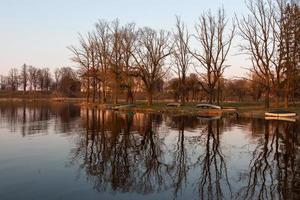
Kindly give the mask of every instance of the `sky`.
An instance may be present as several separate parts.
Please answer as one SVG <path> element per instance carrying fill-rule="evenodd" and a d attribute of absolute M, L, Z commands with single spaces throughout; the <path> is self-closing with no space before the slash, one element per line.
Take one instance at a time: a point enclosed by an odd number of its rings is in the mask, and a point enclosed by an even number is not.
<path fill-rule="evenodd" d="M 121 23 L 135 22 L 138 27 L 149 26 L 156 29 L 165 29 L 170 30 L 174 27 L 176 15 L 179 15 L 193 33 L 195 24 L 202 13 L 210 9 L 214 11 L 223 6 L 228 16 L 233 17 L 235 12 L 238 15 L 247 12 L 243 0 L 0 0 L 0 74 L 7 74 L 10 68 L 19 67 L 24 63 L 38 67 L 47 67 L 51 69 L 66 66 L 76 66 L 70 61 L 71 54 L 67 47 L 78 43 L 78 33 L 84 34 L 93 29 L 95 23 L 100 19 L 104 19 L 110 21 L 118 18 Z M 227 64 L 232 65 L 225 72 L 226 77 L 242 76 L 246 74 L 247 61 L 244 56 L 239 55 L 239 50 L 237 46 L 239 40 L 236 36 Z"/>

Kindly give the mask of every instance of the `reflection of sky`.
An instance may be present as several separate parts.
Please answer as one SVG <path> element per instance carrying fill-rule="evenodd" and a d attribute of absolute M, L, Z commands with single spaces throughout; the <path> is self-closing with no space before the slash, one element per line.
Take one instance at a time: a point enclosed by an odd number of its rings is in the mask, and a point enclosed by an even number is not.
<path fill-rule="evenodd" d="M 201 13 L 209 9 L 215 10 L 219 7 L 223 5 L 229 15 L 233 16 L 233 12 L 240 13 L 246 10 L 242 0 L 188 0 L 184 1 L 180 0 L 151 0 L 100 0 L 62 0 L 0 0 L 0 22 L 1 26 L 0 37 L 0 73 L 7 73 L 9 67 L 18 67 L 25 63 L 41 67 L 55 68 L 67 65 L 73 65 L 69 60 L 70 54 L 66 47 L 77 42 L 77 32 L 85 33 L 92 29 L 94 23 L 99 19 L 103 19 L 112 20 L 118 17 L 122 23 L 135 21 L 139 27 L 146 26 L 171 30 L 175 22 L 175 15 L 180 15 L 192 31 L 194 24 Z M 234 66 L 226 72 L 229 76 L 235 74 L 242 75 L 239 67 L 245 63 L 244 59 L 239 57 L 229 58 L 229 64 Z M 235 54 L 238 50 L 235 50 L 231 53 Z"/>

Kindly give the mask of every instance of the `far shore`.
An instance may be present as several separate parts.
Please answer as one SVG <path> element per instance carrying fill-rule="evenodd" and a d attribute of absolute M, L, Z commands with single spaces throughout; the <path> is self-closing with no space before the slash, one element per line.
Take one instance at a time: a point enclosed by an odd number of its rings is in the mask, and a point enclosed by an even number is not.
<path fill-rule="evenodd" d="M 158 100 L 154 101 L 152 106 L 147 106 L 146 101 L 144 100 L 138 100 L 134 102 L 135 107 L 126 107 L 117 109 L 118 111 L 127 112 L 136 112 L 159 113 L 165 113 L 179 115 L 190 115 L 213 116 L 234 116 L 238 117 L 259 118 L 264 118 L 265 111 L 271 110 L 276 108 L 272 107 L 269 109 L 265 109 L 262 102 L 222 102 L 220 106 L 222 106 L 222 110 L 214 109 L 203 109 L 195 108 L 195 105 L 199 102 L 187 102 L 184 106 L 176 107 L 168 107 L 166 103 L 175 102 L 171 100 Z M 25 102 L 44 101 L 54 103 L 74 103 L 79 105 L 83 107 L 103 109 L 111 110 L 115 105 L 110 103 L 106 104 L 96 103 L 86 103 L 85 98 L 54 97 L 49 98 L 0 98 L 0 102 L 10 101 L 17 102 Z M 300 102 L 290 106 L 288 110 L 297 113 L 297 119 L 300 120 Z M 124 100 L 120 100 L 118 105 L 126 105 L 126 102 Z"/>

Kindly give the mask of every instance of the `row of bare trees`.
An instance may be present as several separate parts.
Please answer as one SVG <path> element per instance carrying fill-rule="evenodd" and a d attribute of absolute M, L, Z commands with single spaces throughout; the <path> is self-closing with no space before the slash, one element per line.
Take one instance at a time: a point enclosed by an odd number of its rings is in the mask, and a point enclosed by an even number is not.
<path fill-rule="evenodd" d="M 114 103 L 118 103 L 119 96 L 122 91 L 126 93 L 127 101 L 133 103 L 133 89 L 137 80 L 143 83 L 143 89 L 147 95 L 148 105 L 152 104 L 153 96 L 159 82 L 164 79 L 166 74 L 173 71 L 180 80 L 180 99 L 182 104 L 185 104 L 186 88 L 186 78 L 191 69 L 191 65 L 196 64 L 195 68 L 199 76 L 199 82 L 202 88 L 209 97 L 210 104 L 214 101 L 213 97 L 220 80 L 226 67 L 225 61 L 230 49 L 235 30 L 235 26 L 230 25 L 223 9 L 220 9 L 216 16 L 209 12 L 203 14 L 196 25 L 196 34 L 189 34 L 185 24 L 177 17 L 175 29 L 171 32 L 163 30 L 157 30 L 147 27 L 136 29 L 134 24 L 132 23 L 121 26 L 118 20 L 112 22 L 100 21 L 96 24 L 94 30 L 90 32 L 85 36 L 79 35 L 79 46 L 71 46 L 69 48 L 73 54 L 72 60 L 81 66 L 81 75 L 86 89 L 87 101 L 95 102 L 97 98 L 103 103 L 106 103 L 107 87 L 114 93 Z M 194 50 L 190 44 L 191 38 L 198 42 Z"/>
<path fill-rule="evenodd" d="M 127 24 L 124 26 L 120 26 L 119 21 L 116 20 L 111 23 L 104 21 L 98 21 L 93 32 L 89 32 L 86 37 L 79 35 L 79 47 L 72 46 L 68 48 L 73 52 L 73 56 L 72 60 L 80 65 L 81 69 L 82 85 L 86 88 L 87 101 L 95 102 L 98 96 L 98 100 L 104 103 L 107 102 L 107 96 L 108 90 L 112 91 L 114 101 L 117 105 L 120 96 L 121 90 L 125 92 L 127 102 L 133 102 L 133 87 L 138 80 L 144 82 L 144 89 L 147 94 L 149 104 L 152 104 L 152 96 L 157 84 L 163 77 L 166 72 L 164 64 L 165 59 L 171 52 L 169 45 L 169 33 L 162 31 L 158 32 L 148 27 L 136 30 L 134 24 Z"/>
<path fill-rule="evenodd" d="M 216 91 L 212 97 L 213 101 L 218 101 L 223 104 L 225 101 L 244 102 L 253 102 L 253 103 L 261 101 L 263 97 L 264 89 L 263 85 L 259 84 L 258 79 L 254 74 L 252 74 L 250 80 L 244 78 L 230 79 L 222 78 L 219 80 L 218 87 L 219 90 Z M 191 102 L 208 101 L 208 97 L 206 92 L 202 88 L 200 83 L 198 75 L 193 73 L 186 77 L 185 90 L 185 95 L 184 100 L 187 102 Z M 175 99 L 177 102 L 180 98 L 180 80 L 177 78 L 172 78 L 170 81 L 166 82 L 166 88 L 164 92 L 166 93 L 168 97 Z"/>
<path fill-rule="evenodd" d="M 43 91 L 47 92 L 54 91 L 58 91 L 62 92 L 66 95 L 71 95 L 80 91 L 80 82 L 76 71 L 71 68 L 67 67 L 57 68 L 52 74 L 48 68 L 39 68 L 35 67 L 25 64 L 23 64 L 20 69 L 16 68 L 12 68 L 9 72 L 7 76 L 1 76 L 1 90 L 13 91 L 17 91 L 19 90 L 25 92 L 30 92 Z"/>
<path fill-rule="evenodd" d="M 238 27 L 240 35 L 244 42 L 240 45 L 243 52 L 249 55 L 252 63 L 251 72 L 255 74 L 259 78 L 258 81 L 264 87 L 265 107 L 270 107 L 270 97 L 272 92 L 275 99 L 276 107 L 279 107 L 280 96 L 284 93 L 285 101 L 285 107 L 288 107 L 288 104 L 290 97 L 297 86 L 297 79 L 299 79 L 300 47 L 299 39 L 300 37 L 300 10 L 299 1 L 277 0 L 248 0 L 247 2 L 248 14 L 239 19 L 238 20 Z"/>
<path fill-rule="evenodd" d="M 38 68 L 24 64 L 20 69 L 16 68 L 14 68 L 10 69 L 10 70 L 7 77 L 2 76 L 1 85 L 1 89 L 4 90 L 9 90 L 16 91 L 21 89 L 25 92 L 28 90 L 33 91 L 37 91 L 37 89 L 42 90 L 48 91 L 50 89 L 51 77 L 50 72 L 48 68 Z"/>
<path fill-rule="evenodd" d="M 274 97 L 276 105 L 278 108 L 281 97 L 284 96 L 286 108 L 292 94 L 296 89 L 299 75 L 299 26 L 299 2 L 284 0 L 247 0 L 246 4 L 249 12 L 243 16 L 231 21 L 226 15 L 224 9 L 219 9 L 216 15 L 210 11 L 202 14 L 195 25 L 195 32 L 191 34 L 182 20 L 177 16 L 175 27 L 171 32 L 163 30 L 157 30 L 147 27 L 136 29 L 134 22 L 123 26 L 116 20 L 112 22 L 100 21 L 96 24 L 94 29 L 85 36 L 79 35 L 79 46 L 68 47 L 73 54 L 72 60 L 80 65 L 87 95 L 87 101 L 95 102 L 97 98 L 103 103 L 107 102 L 106 94 L 108 89 L 114 93 L 114 103 L 118 103 L 119 95 L 125 91 L 127 102 L 133 103 L 134 97 L 134 89 L 137 81 L 143 82 L 143 89 L 147 95 L 148 105 L 151 105 L 156 86 L 159 81 L 165 79 L 166 74 L 172 73 L 178 80 L 177 93 L 182 104 L 186 102 L 187 90 L 186 78 L 191 73 L 197 73 L 198 83 L 205 94 L 209 103 L 220 103 L 222 91 L 222 83 L 224 70 L 229 66 L 226 61 L 231 48 L 234 36 L 238 33 L 242 42 L 238 42 L 243 53 L 249 56 L 252 64 L 250 68 L 251 75 L 250 80 L 262 85 L 266 108 L 270 106 L 270 96 Z"/>
<path fill-rule="evenodd" d="M 172 31 L 156 30 L 149 27 L 137 28 L 133 22 L 123 25 L 117 19 L 111 22 L 101 20 L 96 23 L 94 29 L 86 34 L 79 36 L 79 44 L 68 47 L 72 54 L 72 59 L 79 67 L 79 75 L 67 68 L 55 71 L 54 75 L 50 74 L 49 69 L 39 69 L 31 66 L 23 65 L 21 70 L 11 69 L 4 85 L 12 90 L 20 89 L 33 91 L 54 89 L 58 90 L 61 86 L 60 82 L 73 85 L 60 90 L 70 93 L 75 87 L 79 91 L 79 84 L 74 83 L 80 79 L 81 91 L 85 92 L 87 102 L 97 102 L 105 103 L 110 101 L 116 104 L 123 98 L 129 103 L 133 103 L 137 93 L 143 93 L 148 102 L 151 106 L 154 96 L 162 86 L 163 82 L 168 81 L 164 88 L 171 92 L 175 98 L 183 104 L 190 100 L 204 100 L 217 104 L 226 99 L 227 95 L 238 96 L 239 101 L 244 99 L 245 89 L 256 101 L 264 97 L 265 107 L 269 107 L 273 98 L 277 108 L 282 100 L 287 108 L 290 101 L 298 95 L 300 75 L 300 10 L 299 1 L 289 0 L 246 0 L 248 13 L 232 20 L 226 16 L 224 9 L 219 9 L 217 13 L 207 12 L 201 14 L 195 25 L 194 31 L 190 32 L 180 17 L 176 17 L 176 22 Z M 240 52 L 247 55 L 251 62 L 249 69 L 250 75 L 244 80 L 231 81 L 224 78 L 224 71 L 228 66 L 227 59 L 231 49 L 234 37 L 239 39 Z M 231 86 L 237 88 L 230 93 Z M 65 74 L 62 82 L 61 80 L 62 74 Z"/>

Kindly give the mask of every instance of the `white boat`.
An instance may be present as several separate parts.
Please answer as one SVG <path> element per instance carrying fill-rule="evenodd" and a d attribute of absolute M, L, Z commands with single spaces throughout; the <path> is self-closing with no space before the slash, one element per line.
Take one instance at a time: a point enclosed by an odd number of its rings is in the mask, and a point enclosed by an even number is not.
<path fill-rule="evenodd" d="M 170 107 L 180 107 L 182 105 L 179 103 L 174 102 L 172 103 L 168 103 L 167 106 Z"/>
<path fill-rule="evenodd" d="M 128 104 L 126 105 L 119 105 L 112 108 L 113 110 L 117 110 L 122 109 L 133 108 L 137 106 L 133 104 Z"/>
<path fill-rule="evenodd" d="M 219 106 L 210 104 L 197 104 L 196 107 L 199 108 L 214 109 L 223 109 Z"/>
<path fill-rule="evenodd" d="M 266 116 L 265 119 L 265 120 L 274 121 L 285 121 L 292 122 L 296 122 L 296 118 L 290 117 L 270 117 Z"/>
<path fill-rule="evenodd" d="M 216 120 L 221 119 L 221 116 L 197 116 L 197 119 L 204 121 Z"/>
<path fill-rule="evenodd" d="M 271 112 L 267 112 L 266 111 L 265 116 L 270 117 L 296 117 L 297 114 L 292 112 L 284 111 L 269 111 Z"/>

